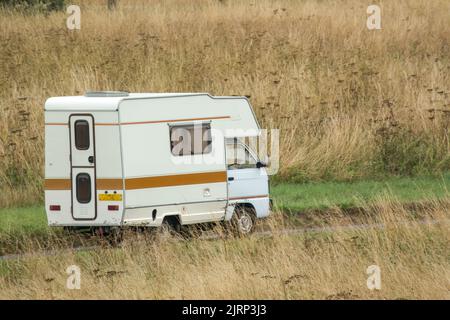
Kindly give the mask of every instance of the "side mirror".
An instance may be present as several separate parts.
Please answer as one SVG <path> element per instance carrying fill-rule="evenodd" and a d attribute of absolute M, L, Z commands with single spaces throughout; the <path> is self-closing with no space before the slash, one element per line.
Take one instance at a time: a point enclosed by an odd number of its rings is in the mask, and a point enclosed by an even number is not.
<path fill-rule="evenodd" d="M 256 163 L 256 168 L 260 168 L 267 167 L 267 164 L 263 162 L 259 161 Z"/>

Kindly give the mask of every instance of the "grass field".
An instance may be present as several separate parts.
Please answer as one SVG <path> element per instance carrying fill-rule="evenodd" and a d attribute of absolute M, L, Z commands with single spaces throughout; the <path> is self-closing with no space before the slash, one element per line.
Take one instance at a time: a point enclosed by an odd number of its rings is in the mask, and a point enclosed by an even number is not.
<path fill-rule="evenodd" d="M 311 209 L 323 209 L 337 207 L 341 208 L 360 207 L 372 204 L 387 198 L 393 198 L 403 203 L 409 203 L 430 199 L 441 199 L 449 196 L 450 184 L 450 175 L 446 174 L 440 177 L 392 177 L 379 180 L 366 180 L 351 182 L 317 182 L 300 184 L 284 183 L 275 186 L 271 188 L 271 194 L 278 208 L 284 211 L 290 211 L 294 213 Z"/>
<path fill-rule="evenodd" d="M 22 298 L 57 299 L 93 299 L 97 298 L 132 299 L 364 299 L 449 299 L 450 254 L 449 212 L 446 207 L 436 204 L 427 208 L 426 216 L 432 221 L 442 221 L 438 223 L 425 224 L 411 217 L 410 212 L 399 203 L 388 202 L 380 205 L 375 216 L 365 218 L 365 223 L 384 223 L 385 229 L 339 229 L 334 232 L 312 232 L 291 236 L 276 234 L 271 237 L 255 236 L 215 240 L 165 241 L 138 236 L 127 237 L 120 248 L 105 247 L 90 251 L 78 252 L 71 250 L 62 251 L 53 255 L 40 255 L 39 251 L 21 259 L 0 261 L 0 299 Z M 81 273 L 81 290 L 67 290 L 66 283 L 68 276 L 65 270 L 72 265 L 79 266 Z M 380 266 L 381 273 L 381 290 L 368 290 L 366 283 L 368 275 L 365 270 L 372 265 Z M 272 223 L 272 230 L 278 230 L 280 223 L 278 215 Z M 331 221 L 332 226 L 339 223 Z"/>

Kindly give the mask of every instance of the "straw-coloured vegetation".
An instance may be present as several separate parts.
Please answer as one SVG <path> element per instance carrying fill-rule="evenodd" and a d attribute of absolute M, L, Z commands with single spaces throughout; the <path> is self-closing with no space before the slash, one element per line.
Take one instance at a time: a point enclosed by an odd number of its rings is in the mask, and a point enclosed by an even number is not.
<path fill-rule="evenodd" d="M 76 1 L 81 7 L 81 30 L 67 30 L 63 0 L 7 0 L 0 9 L 0 207 L 34 205 L 25 209 L 3 209 L 0 227 L 0 255 L 27 254 L 0 260 L 0 299 L 20 298 L 213 299 L 293 299 L 304 298 L 345 299 L 433 299 L 449 299 L 450 260 L 449 205 L 448 190 L 450 102 L 450 2 L 443 0 L 406 0 L 381 2 L 382 30 L 367 30 L 367 3 L 359 0 L 301 1 L 189 0 L 119 1 L 115 10 L 107 10 L 105 1 Z M 272 232 L 241 238 L 226 236 L 208 240 L 202 237 L 163 240 L 145 233 L 130 232 L 120 244 L 109 245 L 103 238 L 62 234 L 63 230 L 47 228 L 42 206 L 44 165 L 44 124 L 43 105 L 49 96 L 82 94 L 88 90 L 124 90 L 134 92 L 208 92 L 214 95 L 249 95 L 262 127 L 280 129 L 280 171 L 272 181 L 314 182 L 306 185 L 284 184 L 272 189 L 279 208 L 263 226 Z M 71 264 L 81 267 L 81 290 L 68 290 L 66 270 Z M 367 289 L 367 268 L 372 264 L 381 268 L 382 290 Z M 305 232 L 286 234 L 281 231 L 299 226 L 315 228 Z M 95 250 L 72 250 L 73 245 L 96 246 Z M 438 176 L 417 178 L 393 177 L 423 174 Z M 343 182 L 363 180 L 346 187 Z M 308 210 L 298 217 L 288 214 Z M 367 181 L 388 176 L 381 182 Z M 223 229 L 216 228 L 215 232 L 223 236 Z"/>
<path fill-rule="evenodd" d="M 219 95 L 249 95 L 263 128 L 280 128 L 281 169 L 277 179 L 304 181 L 327 179 L 347 180 L 391 174 L 400 175 L 442 172 L 449 167 L 450 65 L 450 30 L 448 26 L 450 15 L 450 2 L 443 0 L 386 1 L 382 3 L 382 30 L 370 31 L 366 28 L 367 4 L 357 0 L 341 1 L 161 1 L 139 2 L 122 0 L 114 11 L 107 11 L 104 1 L 81 1 L 81 30 L 71 31 L 66 28 L 66 12 L 52 11 L 45 14 L 5 9 L 0 10 L 0 159 L 1 206 L 42 201 L 43 153 L 43 104 L 48 96 L 82 94 L 87 90 L 125 90 L 139 92 L 174 92 L 199 91 Z"/>
<path fill-rule="evenodd" d="M 45 255 L 33 248 L 34 254 L 15 260 L 0 261 L 0 298 L 79 299 L 109 298 L 120 299 L 295 299 L 303 298 L 322 299 L 449 299 L 450 257 L 450 242 L 448 206 L 437 203 L 430 205 L 419 215 L 413 215 L 409 209 L 395 202 L 386 201 L 381 205 L 370 209 L 374 214 L 359 217 L 360 223 L 373 225 L 359 229 L 343 227 L 332 232 L 312 231 L 296 235 L 288 235 L 277 233 L 280 229 L 290 225 L 277 214 L 273 215 L 269 224 L 274 232 L 270 237 L 253 236 L 246 238 L 233 238 L 214 240 L 203 240 L 196 238 L 189 240 L 157 241 L 153 238 L 133 235 L 125 240 L 121 247 L 107 247 L 90 251 L 63 251 Z M 367 268 L 372 265 L 380 266 L 381 273 L 381 290 L 369 290 L 367 286 Z M 68 290 L 66 284 L 69 276 L 65 270 L 73 264 L 81 269 L 80 290 Z M 324 227 L 335 227 L 342 224 L 348 215 L 337 211 Z"/>

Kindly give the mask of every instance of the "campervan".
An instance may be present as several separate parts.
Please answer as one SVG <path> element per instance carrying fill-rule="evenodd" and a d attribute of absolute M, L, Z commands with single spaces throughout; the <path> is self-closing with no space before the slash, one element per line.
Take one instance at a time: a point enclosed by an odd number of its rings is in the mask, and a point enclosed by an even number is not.
<path fill-rule="evenodd" d="M 82 96 L 50 97 L 45 104 L 45 207 L 49 225 L 76 228 L 87 227 L 104 229 L 129 226 L 156 227 L 167 226 L 171 227 L 219 221 L 235 221 L 241 234 L 251 232 L 256 219 L 269 216 L 270 208 L 268 177 L 264 162 L 258 157 L 258 153 L 245 143 L 246 138 L 260 135 L 260 127 L 247 97 L 221 97 L 198 93 L 135 93 L 103 92 L 88 92 Z"/>

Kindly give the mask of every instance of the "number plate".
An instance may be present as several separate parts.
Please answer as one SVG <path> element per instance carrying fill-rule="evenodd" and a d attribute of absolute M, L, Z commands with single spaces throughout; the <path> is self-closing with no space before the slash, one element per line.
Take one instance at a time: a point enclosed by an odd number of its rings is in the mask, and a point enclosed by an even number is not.
<path fill-rule="evenodd" d="M 122 194 L 99 194 L 99 200 L 102 201 L 122 201 Z"/>

